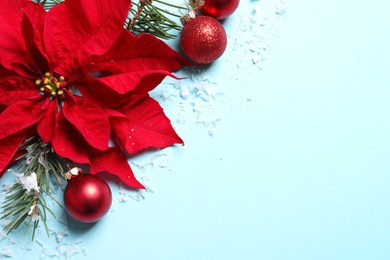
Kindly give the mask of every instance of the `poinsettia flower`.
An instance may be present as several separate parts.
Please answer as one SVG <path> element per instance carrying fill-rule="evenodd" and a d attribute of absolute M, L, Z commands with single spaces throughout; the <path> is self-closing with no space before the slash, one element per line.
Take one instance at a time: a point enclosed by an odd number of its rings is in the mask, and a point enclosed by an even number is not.
<path fill-rule="evenodd" d="M 28 0 L 1 0 L 0 6 L 0 177 L 15 158 L 22 141 L 38 134 L 44 143 L 49 143 L 58 155 L 80 164 L 89 164 L 91 174 L 104 171 L 116 175 L 129 186 L 135 188 L 143 187 L 135 178 L 127 160 L 126 154 L 133 154 L 150 147 L 162 148 L 183 142 L 174 130 L 159 104 L 150 97 L 148 92 L 153 89 L 167 76 L 187 63 L 180 55 L 163 42 L 150 35 L 135 36 L 123 28 L 131 4 L 130 0 L 67 0 L 46 12 L 41 5 Z M 108 145 L 112 140 L 115 145 Z"/>

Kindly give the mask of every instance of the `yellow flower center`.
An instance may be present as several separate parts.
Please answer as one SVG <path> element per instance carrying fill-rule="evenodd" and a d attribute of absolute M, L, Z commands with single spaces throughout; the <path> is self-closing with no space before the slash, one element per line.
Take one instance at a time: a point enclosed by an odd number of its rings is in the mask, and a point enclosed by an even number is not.
<path fill-rule="evenodd" d="M 53 76 L 50 72 L 46 72 L 42 78 L 37 80 L 36 79 L 36 84 L 39 88 L 41 92 L 42 92 L 46 95 L 53 96 L 63 96 L 64 92 L 65 85 L 66 85 L 65 79 L 63 76 L 57 77 L 59 78 Z"/>

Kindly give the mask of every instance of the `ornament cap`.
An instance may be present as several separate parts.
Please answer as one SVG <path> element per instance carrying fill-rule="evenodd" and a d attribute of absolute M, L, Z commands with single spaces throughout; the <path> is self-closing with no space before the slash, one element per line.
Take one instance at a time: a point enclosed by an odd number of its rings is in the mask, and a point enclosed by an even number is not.
<path fill-rule="evenodd" d="M 197 11 L 195 10 L 193 10 L 188 13 L 184 15 L 180 18 L 180 20 L 182 24 L 183 25 L 187 24 L 190 20 L 195 19 L 198 15 Z"/>
<path fill-rule="evenodd" d="M 83 170 L 81 168 L 77 167 L 73 167 L 63 174 L 64 178 L 69 181 L 70 180 L 74 178 L 83 174 Z"/>
<path fill-rule="evenodd" d="M 206 0 L 189 0 L 191 7 L 195 9 L 200 9 L 203 5 L 204 7 L 205 1 Z"/>

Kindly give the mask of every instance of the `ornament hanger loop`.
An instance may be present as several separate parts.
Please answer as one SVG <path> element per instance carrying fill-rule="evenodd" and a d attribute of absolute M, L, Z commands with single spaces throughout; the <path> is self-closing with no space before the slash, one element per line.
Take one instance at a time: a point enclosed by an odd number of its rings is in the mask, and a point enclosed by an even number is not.
<path fill-rule="evenodd" d="M 187 11 L 188 13 L 188 11 L 192 9 L 191 8 L 190 4 L 184 3 L 186 4 L 181 4 L 178 9 L 178 10 L 181 15 L 185 15 Z"/>

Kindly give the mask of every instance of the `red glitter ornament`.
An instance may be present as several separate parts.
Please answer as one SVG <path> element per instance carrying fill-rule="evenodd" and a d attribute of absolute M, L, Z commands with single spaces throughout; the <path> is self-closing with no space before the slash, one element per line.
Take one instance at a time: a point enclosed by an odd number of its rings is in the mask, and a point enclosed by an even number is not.
<path fill-rule="evenodd" d="M 195 63 L 202 64 L 207 64 L 212 62 L 219 58 L 225 51 L 227 44 L 227 38 L 226 33 L 222 25 L 218 21 L 211 17 L 205 16 L 197 16 L 194 10 L 188 14 L 181 20 L 185 24 L 181 32 L 180 39 L 181 47 L 186 56 Z"/>
<path fill-rule="evenodd" d="M 69 170 L 65 175 L 68 180 L 68 184 L 65 189 L 64 194 L 64 204 L 67 211 L 73 218 L 81 222 L 89 223 L 97 221 L 107 213 L 112 203 L 112 195 L 108 184 L 101 178 L 95 175 L 89 174 L 82 174 L 82 169 L 76 167 Z"/>
<path fill-rule="evenodd" d="M 207 15 L 213 17 L 217 19 L 223 19 L 231 15 L 237 8 L 239 4 L 239 0 L 189 0 L 192 7 L 201 11 L 203 15 Z"/>

